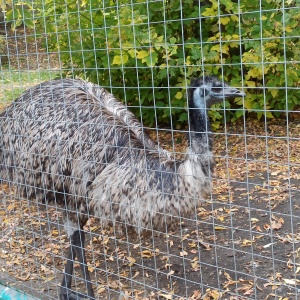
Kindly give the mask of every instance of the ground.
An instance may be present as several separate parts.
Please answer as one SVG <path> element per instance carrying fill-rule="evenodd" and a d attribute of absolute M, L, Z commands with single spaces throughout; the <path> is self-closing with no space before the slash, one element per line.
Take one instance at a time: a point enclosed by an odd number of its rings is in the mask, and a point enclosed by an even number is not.
<path fill-rule="evenodd" d="M 298 136 L 300 125 L 297 113 L 293 113 L 276 120 L 255 120 L 248 118 L 233 124 L 229 122 L 214 134 L 214 155 L 216 163 L 213 182 L 213 194 L 190 218 L 178 220 L 178 226 L 174 231 L 154 232 L 142 237 L 115 233 L 113 228 L 105 230 L 100 227 L 98 220 L 92 218 L 85 227 L 87 238 L 86 245 L 88 261 L 98 299 L 229 299 L 233 300 L 252 299 L 300 299 L 300 269 L 299 258 L 300 244 L 299 163 L 300 142 Z M 0 221 L 1 227 L 0 276 L 2 280 L 42 299 L 56 299 L 59 286 L 61 280 L 68 240 L 60 221 L 61 211 L 56 207 L 37 205 L 33 200 L 20 200 L 12 189 L 3 184 L 0 193 Z M 160 144 L 169 149 L 175 148 L 176 152 L 182 153 L 186 146 L 185 136 L 179 132 L 161 131 L 159 135 Z M 43 63 L 25 62 L 25 71 L 33 72 L 38 67 L 38 74 L 45 71 L 58 72 L 54 66 L 42 69 Z M 15 72 L 21 73 L 16 55 L 11 57 L 12 61 L 8 74 Z M 86 291 L 79 277 L 74 285 L 80 291 Z M 18 50 L 22 51 L 22 45 L 26 44 L 20 32 Z M 8 84 L 3 80 L 4 90 L 14 89 L 14 84 Z M 149 131 L 153 138 L 157 138 L 156 131 Z M 16 46 L 15 37 L 10 39 L 10 43 Z M 36 53 L 32 48 L 26 49 L 27 53 Z M 77 264 L 75 273 L 79 275 L 79 265 Z M 47 55 L 37 59 L 48 59 Z"/>

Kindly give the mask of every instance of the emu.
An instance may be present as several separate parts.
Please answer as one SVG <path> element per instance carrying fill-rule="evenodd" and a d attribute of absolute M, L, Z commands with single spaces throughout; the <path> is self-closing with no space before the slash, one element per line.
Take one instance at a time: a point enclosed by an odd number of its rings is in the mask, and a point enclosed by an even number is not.
<path fill-rule="evenodd" d="M 103 226 L 113 226 L 117 228 L 131 227 L 138 233 L 148 229 L 160 229 L 173 224 L 177 217 L 187 216 L 195 211 L 195 205 L 200 204 L 211 191 L 211 175 L 213 171 L 212 140 L 207 110 L 212 104 L 220 102 L 226 98 L 241 97 L 246 94 L 214 77 L 204 76 L 192 81 L 188 91 L 189 143 L 184 160 L 172 159 L 167 151 L 161 151 L 151 140 L 136 117 L 125 106 L 106 90 L 97 85 L 80 80 L 70 79 L 54 80 L 43 83 L 27 90 L 0 114 L 0 181 L 13 182 L 22 196 L 42 202 L 51 202 L 63 208 L 63 225 L 70 239 L 70 245 L 59 296 L 61 300 L 83 299 L 86 295 L 71 290 L 74 259 L 78 258 L 89 298 L 95 298 L 85 257 L 83 227 L 91 215 L 97 217 Z"/>

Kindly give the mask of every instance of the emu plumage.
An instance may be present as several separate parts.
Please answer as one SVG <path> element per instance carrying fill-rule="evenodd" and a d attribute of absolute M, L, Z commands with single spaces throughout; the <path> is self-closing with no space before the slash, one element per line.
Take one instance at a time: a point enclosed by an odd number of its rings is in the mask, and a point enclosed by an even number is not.
<path fill-rule="evenodd" d="M 42 202 L 52 202 L 64 208 L 63 222 L 71 242 L 68 258 L 59 299 L 77 299 L 78 295 L 71 293 L 71 280 L 73 269 L 73 260 L 78 256 L 89 297 L 94 297 L 84 253 L 84 234 L 82 230 L 90 216 L 98 217 L 103 226 L 130 227 L 139 233 L 145 229 L 160 229 L 170 225 L 180 217 L 187 216 L 195 211 L 195 205 L 199 204 L 211 191 L 211 174 L 213 166 L 212 153 L 212 137 L 207 133 L 210 129 L 207 111 L 211 104 L 219 102 L 228 97 L 239 97 L 245 94 L 213 77 L 206 76 L 193 81 L 188 93 L 188 103 L 190 127 L 189 140 L 189 147 L 183 160 L 170 159 L 170 155 L 156 147 L 147 134 L 143 132 L 143 127 L 130 111 L 111 94 L 99 86 L 80 80 L 65 79 L 49 81 L 29 89 L 0 114 L 0 180 L 13 182 L 24 196 Z"/>

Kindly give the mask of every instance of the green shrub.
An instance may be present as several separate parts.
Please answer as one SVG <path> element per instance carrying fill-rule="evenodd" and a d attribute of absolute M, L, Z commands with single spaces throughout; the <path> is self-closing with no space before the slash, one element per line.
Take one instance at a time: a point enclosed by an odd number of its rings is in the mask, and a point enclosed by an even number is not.
<path fill-rule="evenodd" d="M 254 112 L 258 118 L 279 116 L 282 111 L 293 110 L 300 100 L 298 89 L 300 71 L 298 63 L 300 59 L 300 46 L 298 30 L 300 21 L 300 13 L 295 1 L 268 0 L 260 2 L 241 0 L 212 0 L 208 1 L 184 0 L 154 1 L 134 0 L 128 5 L 128 1 L 86 0 L 72 2 L 63 0 L 37 0 L 35 10 L 36 31 L 45 35 L 44 43 L 48 51 L 58 51 L 67 73 L 84 77 L 109 89 L 118 97 L 130 106 L 146 125 L 153 126 L 156 122 L 170 124 L 174 118 L 178 127 L 185 125 L 187 118 L 185 92 L 188 79 L 206 72 L 222 77 L 232 85 L 239 87 L 244 86 L 247 96 L 243 99 L 238 99 L 217 106 L 211 113 L 216 128 L 225 116 L 227 120 L 234 121 L 248 112 Z"/>
<path fill-rule="evenodd" d="M 33 28 L 34 27 L 34 23 L 33 18 L 34 18 L 33 9 L 33 2 L 29 0 L 10 0 L 6 1 L 2 1 L 0 6 L 2 10 L 5 14 L 5 21 L 8 22 L 13 30 L 14 30 L 19 26 L 23 24 L 29 28 Z"/>

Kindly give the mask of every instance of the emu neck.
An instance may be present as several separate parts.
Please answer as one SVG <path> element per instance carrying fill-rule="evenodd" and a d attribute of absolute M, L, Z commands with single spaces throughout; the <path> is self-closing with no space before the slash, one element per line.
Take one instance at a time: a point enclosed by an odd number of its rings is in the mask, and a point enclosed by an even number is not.
<path fill-rule="evenodd" d="M 189 138 L 189 148 L 186 154 L 186 158 L 179 170 L 184 176 L 183 184 L 187 194 L 190 194 L 199 199 L 204 198 L 211 193 L 211 178 L 214 166 L 212 158 L 212 138 L 210 134 L 210 126 L 207 114 L 205 108 L 195 108 L 190 103 L 189 108 L 190 127 Z M 190 187 L 193 187 L 191 191 Z"/>
<path fill-rule="evenodd" d="M 191 107 L 191 104 L 189 107 L 190 128 L 189 137 L 189 148 L 185 160 L 180 167 L 179 171 L 183 176 L 182 183 L 184 187 L 185 195 L 189 195 L 201 200 L 211 193 L 211 179 L 214 165 L 213 163 L 211 149 L 212 151 L 212 139 L 210 135 L 210 126 L 207 114 L 205 109 Z"/>
<path fill-rule="evenodd" d="M 192 103 L 190 103 L 189 110 L 190 128 L 191 132 L 189 134 L 190 148 L 196 153 L 200 154 L 212 150 L 212 140 L 210 134 L 211 130 L 206 108 L 204 102 L 202 106 L 197 103 L 198 108 Z"/>

